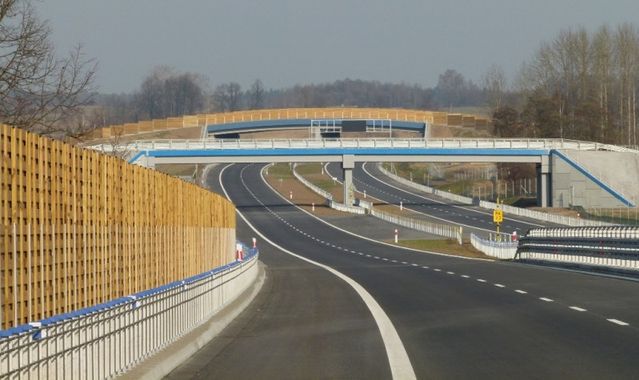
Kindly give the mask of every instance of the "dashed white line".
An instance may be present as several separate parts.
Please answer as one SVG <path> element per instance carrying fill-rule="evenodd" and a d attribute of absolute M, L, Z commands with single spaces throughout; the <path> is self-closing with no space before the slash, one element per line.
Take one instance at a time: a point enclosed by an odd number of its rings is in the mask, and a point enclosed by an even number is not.
<path fill-rule="evenodd" d="M 505 285 L 497 283 L 495 283 L 494 286 L 500 288 L 505 288 Z"/>
<path fill-rule="evenodd" d="M 429 269 L 429 267 L 427 266 L 422 266 L 423 269 Z"/>
<path fill-rule="evenodd" d="M 467 279 L 471 277 L 467 275 L 466 275 L 461 275 L 462 278 L 466 278 Z"/>
<path fill-rule="evenodd" d="M 543 297 L 539 297 L 539 299 L 545 302 L 553 302 L 555 301 L 549 298 Z"/>
<path fill-rule="evenodd" d="M 447 271 L 447 274 L 452 275 L 456 274 L 455 273 L 451 271 Z"/>
<path fill-rule="evenodd" d="M 410 265 L 416 267 L 419 265 L 414 263 L 412 264 Z"/>
<path fill-rule="evenodd" d="M 482 279 L 477 279 L 477 281 L 482 283 L 486 283 L 486 280 Z"/>
<path fill-rule="evenodd" d="M 441 269 L 436 268 L 435 270 L 434 268 L 434 271 L 439 272 L 441 272 Z"/>
<path fill-rule="evenodd" d="M 570 306 L 569 308 L 576 311 L 580 312 L 584 312 L 588 310 L 577 306 Z"/>
<path fill-rule="evenodd" d="M 527 293 L 526 291 L 517 289 L 517 290 L 514 291 L 518 293 L 521 294 L 527 294 Z"/>
<path fill-rule="evenodd" d="M 625 322 L 615 319 L 608 319 L 606 320 L 612 323 L 616 324 L 620 326 L 628 326 L 629 324 Z"/>
<path fill-rule="evenodd" d="M 406 261 L 402 261 L 402 264 L 407 265 L 408 263 Z"/>

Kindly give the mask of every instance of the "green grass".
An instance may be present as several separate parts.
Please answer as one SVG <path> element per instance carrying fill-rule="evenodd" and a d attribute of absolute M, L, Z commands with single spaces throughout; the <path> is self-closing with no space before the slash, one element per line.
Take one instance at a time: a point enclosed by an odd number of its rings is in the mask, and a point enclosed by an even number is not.
<path fill-rule="evenodd" d="M 321 174 L 321 164 L 317 163 L 313 164 L 308 164 L 298 165 L 296 169 L 298 173 L 302 175 Z"/>
<path fill-rule="evenodd" d="M 272 166 L 268 169 L 268 173 L 271 177 L 279 179 L 290 179 L 294 178 L 292 172 L 291 168 L 290 168 L 288 163 L 279 163 Z"/>
<path fill-rule="evenodd" d="M 436 186 L 436 188 L 456 194 L 465 195 L 465 190 L 472 190 L 473 182 L 468 180 L 453 182 L 450 183 Z"/>
<path fill-rule="evenodd" d="M 156 168 L 159 171 L 172 176 L 191 176 L 195 173 L 196 165 L 184 164 L 164 164 L 162 165 L 157 165 Z"/>
<path fill-rule="evenodd" d="M 409 248 L 427 251 L 431 251 L 456 255 L 471 257 L 483 257 L 484 255 L 475 249 L 466 241 L 463 245 L 459 245 L 456 240 L 448 239 L 446 240 L 400 240 L 398 245 Z"/>

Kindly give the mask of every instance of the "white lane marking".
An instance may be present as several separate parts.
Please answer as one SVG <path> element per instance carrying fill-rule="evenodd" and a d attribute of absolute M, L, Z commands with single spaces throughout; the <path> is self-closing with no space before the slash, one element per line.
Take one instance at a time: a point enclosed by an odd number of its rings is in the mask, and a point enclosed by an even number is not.
<path fill-rule="evenodd" d="M 387 261 L 390 259 L 386 258 L 382 258 L 383 261 Z"/>
<path fill-rule="evenodd" d="M 405 261 L 400 262 L 405 265 L 409 264 Z"/>
<path fill-rule="evenodd" d="M 482 279 L 477 279 L 477 281 L 482 283 L 486 283 L 486 280 Z"/>
<path fill-rule="evenodd" d="M 625 322 L 615 319 L 607 319 L 607 321 L 608 321 L 615 324 L 622 326 L 628 326 L 629 324 Z"/>
<path fill-rule="evenodd" d="M 527 294 L 527 293 L 526 291 L 517 289 L 517 290 L 514 291 L 518 293 L 521 294 Z"/>
<path fill-rule="evenodd" d="M 413 263 L 410 265 L 416 267 L 420 265 Z"/>
<path fill-rule="evenodd" d="M 333 268 L 289 251 L 273 242 L 253 226 L 248 220 L 240 211 L 236 209 L 237 213 L 256 234 L 276 248 L 294 257 L 326 270 L 349 284 L 358 294 L 370 311 L 377 325 L 383 340 L 387 355 L 393 379 L 417 379 L 415 373 L 406 350 L 391 320 L 374 298 L 367 290 L 354 280 Z M 221 180 L 222 174 L 230 165 L 228 165 L 220 171 L 219 178 L 220 185 L 226 197 L 230 200 L 228 193 Z M 246 188 L 250 192 L 247 186 L 243 183 Z"/>
<path fill-rule="evenodd" d="M 374 259 L 380 259 L 380 257 L 376 256 L 374 256 Z"/>
<path fill-rule="evenodd" d="M 370 177 L 379 182 L 385 185 L 400 191 L 420 198 L 429 201 L 431 201 L 442 204 L 446 204 L 446 202 L 439 201 L 433 198 L 429 198 L 405 189 L 395 186 L 380 179 L 372 175 L 366 168 L 366 162 L 362 166 L 363 171 Z M 475 213 L 489 217 L 493 210 L 486 211 L 482 211 L 473 209 L 468 207 L 453 205 L 452 204 L 449 206 L 468 211 L 475 212 Z M 510 217 L 514 221 L 522 223 L 539 227 L 544 227 L 544 225 L 538 224 L 533 222 L 527 221 L 521 219 Z M 468 226 L 466 227 L 484 230 L 482 227 L 476 227 Z M 466 226 L 466 225 L 449 221 L 456 224 Z M 428 216 L 435 217 L 430 215 Z"/>
<path fill-rule="evenodd" d="M 429 267 L 427 266 L 422 266 L 423 269 L 429 269 Z"/>
<path fill-rule="evenodd" d="M 447 274 L 452 275 L 456 274 L 455 273 L 451 271 L 447 271 Z"/>
<path fill-rule="evenodd" d="M 466 275 L 461 275 L 462 278 L 466 278 L 467 279 L 471 277 L 467 275 Z"/>
<path fill-rule="evenodd" d="M 437 269 L 439 268 L 435 269 L 434 270 L 434 271 L 439 272 L 441 272 L 441 269 Z"/>
<path fill-rule="evenodd" d="M 553 302 L 555 301 L 549 298 L 543 297 L 539 297 L 539 299 L 545 302 Z"/>
<path fill-rule="evenodd" d="M 394 263 L 397 263 L 397 260 L 390 260 Z"/>
<path fill-rule="evenodd" d="M 588 310 L 577 306 L 570 306 L 569 308 L 576 311 L 580 312 L 584 312 Z"/>
<path fill-rule="evenodd" d="M 505 288 L 505 285 L 497 283 L 495 283 L 494 286 L 500 288 Z"/>

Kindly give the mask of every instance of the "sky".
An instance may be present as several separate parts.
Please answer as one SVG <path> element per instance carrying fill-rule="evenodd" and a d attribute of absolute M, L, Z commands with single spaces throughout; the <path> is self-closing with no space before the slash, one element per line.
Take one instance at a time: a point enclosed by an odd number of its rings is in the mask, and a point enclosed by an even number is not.
<path fill-rule="evenodd" d="M 346 78 L 435 86 L 440 74 L 451 67 L 477 83 L 491 64 L 501 65 L 511 80 L 524 61 L 530 59 L 542 41 L 549 41 L 562 29 L 579 26 L 594 30 L 604 24 L 614 26 L 624 22 L 637 22 L 639 1 L 632 0 L 374 0 L 39 0 L 34 3 L 40 17 L 48 21 L 53 31 L 53 42 L 61 54 L 80 43 L 87 55 L 98 60 L 97 87 L 102 92 L 131 92 L 138 88 L 143 78 L 159 65 L 171 66 L 180 71 L 192 71 L 206 76 L 211 86 L 232 81 L 247 87 L 259 77 L 267 88 L 281 88 L 300 84 L 329 82 Z"/>

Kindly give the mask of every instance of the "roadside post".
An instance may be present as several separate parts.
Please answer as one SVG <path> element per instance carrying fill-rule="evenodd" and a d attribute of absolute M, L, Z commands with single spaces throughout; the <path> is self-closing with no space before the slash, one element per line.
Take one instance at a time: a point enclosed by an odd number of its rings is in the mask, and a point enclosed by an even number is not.
<path fill-rule="evenodd" d="M 398 242 L 398 229 L 395 229 L 394 232 L 394 241 L 396 245 Z"/>
<path fill-rule="evenodd" d="M 497 205 L 494 211 L 493 212 L 493 221 L 496 227 L 496 240 L 500 241 L 501 240 L 500 235 L 500 226 L 503 221 L 503 211 L 501 208 L 501 204 L 499 199 L 498 197 L 496 204 Z"/>

